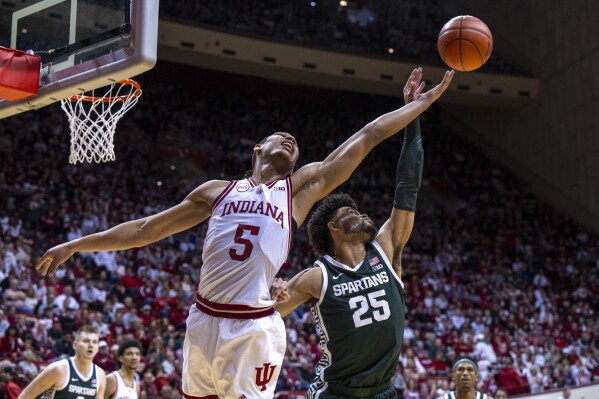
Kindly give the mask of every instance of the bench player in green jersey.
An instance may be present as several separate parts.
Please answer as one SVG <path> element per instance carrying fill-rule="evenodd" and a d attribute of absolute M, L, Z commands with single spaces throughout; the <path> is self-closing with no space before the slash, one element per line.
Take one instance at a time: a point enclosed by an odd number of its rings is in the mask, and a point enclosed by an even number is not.
<path fill-rule="evenodd" d="M 455 390 L 446 393 L 437 399 L 495 399 L 486 394 L 475 390 L 480 378 L 478 366 L 475 360 L 464 355 L 455 361 L 452 368 L 452 377 L 455 383 Z M 501 395 L 506 398 L 508 397 L 506 396 Z"/>
<path fill-rule="evenodd" d="M 103 369 L 93 364 L 93 360 L 98 351 L 99 345 L 99 338 L 97 330 L 90 326 L 83 326 L 76 332 L 73 347 L 75 351 L 75 356 L 52 363 L 41 372 L 21 393 L 18 399 L 103 399 L 106 385 L 106 375 Z"/>
<path fill-rule="evenodd" d="M 401 274 L 401 254 L 413 228 L 417 193 L 420 186 L 423 163 L 423 152 L 418 118 L 407 126 L 397 168 L 396 191 L 391 215 L 379 231 L 368 217 L 360 213 L 354 201 L 345 194 L 330 195 L 319 204 L 308 223 L 308 233 L 311 244 L 322 256 L 315 263 L 315 267 L 302 271 L 288 282 L 289 301 L 277 305 L 276 309 L 284 316 L 298 306 L 309 301 L 321 332 L 322 357 L 317 367 L 315 379 L 309 389 L 308 398 L 330 399 L 351 398 L 396 398 L 396 393 L 391 384 L 400 352 L 403 336 L 405 312 L 405 304 Z M 424 86 L 420 75 L 404 87 L 404 100 L 408 103 L 418 98 Z"/>

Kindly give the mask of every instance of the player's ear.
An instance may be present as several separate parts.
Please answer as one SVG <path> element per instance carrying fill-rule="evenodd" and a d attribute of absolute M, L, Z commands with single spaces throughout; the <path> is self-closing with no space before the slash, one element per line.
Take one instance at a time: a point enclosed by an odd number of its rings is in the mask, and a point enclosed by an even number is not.
<path fill-rule="evenodd" d="M 340 229 L 338 225 L 333 221 L 332 220 L 327 223 L 327 225 L 328 229 L 334 231 L 339 231 Z"/>

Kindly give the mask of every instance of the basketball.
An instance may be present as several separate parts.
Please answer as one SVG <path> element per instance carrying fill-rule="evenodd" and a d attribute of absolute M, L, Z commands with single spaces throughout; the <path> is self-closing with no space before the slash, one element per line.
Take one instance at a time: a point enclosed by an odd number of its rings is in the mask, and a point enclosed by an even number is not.
<path fill-rule="evenodd" d="M 485 23 L 476 17 L 466 15 L 453 18 L 444 25 L 439 34 L 437 46 L 441 58 L 446 65 L 455 70 L 464 72 L 476 70 L 482 66 L 489 58 L 491 54 L 493 45 L 493 40 L 491 32 Z"/>

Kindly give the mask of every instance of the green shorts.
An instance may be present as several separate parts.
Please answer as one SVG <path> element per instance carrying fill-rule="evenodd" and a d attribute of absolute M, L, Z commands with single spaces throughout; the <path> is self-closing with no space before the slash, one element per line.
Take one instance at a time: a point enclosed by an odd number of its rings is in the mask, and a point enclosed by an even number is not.
<path fill-rule="evenodd" d="M 350 396 L 342 394 L 332 392 L 328 389 L 320 393 L 319 399 L 395 399 L 398 397 L 395 389 L 391 386 L 385 391 L 374 395 L 368 396 Z"/>

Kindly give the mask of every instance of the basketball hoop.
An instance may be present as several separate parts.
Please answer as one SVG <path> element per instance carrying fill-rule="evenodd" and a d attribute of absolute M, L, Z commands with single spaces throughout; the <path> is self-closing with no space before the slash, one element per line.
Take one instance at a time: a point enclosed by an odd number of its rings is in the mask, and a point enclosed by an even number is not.
<path fill-rule="evenodd" d="M 78 162 L 100 163 L 115 160 L 113 139 L 117 123 L 126 112 L 136 104 L 142 92 L 141 87 L 138 83 L 130 79 L 125 79 L 111 84 L 107 92 L 102 96 L 94 96 L 93 89 L 90 95 L 77 95 L 61 100 L 61 106 L 67 115 L 71 134 L 71 139 L 69 163 L 74 164 Z"/>

